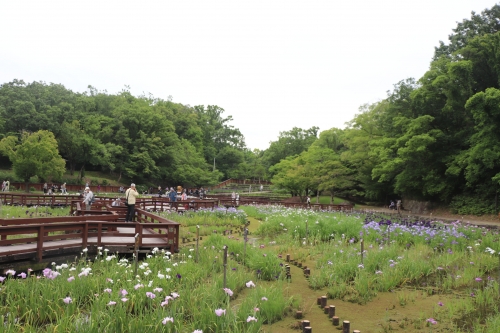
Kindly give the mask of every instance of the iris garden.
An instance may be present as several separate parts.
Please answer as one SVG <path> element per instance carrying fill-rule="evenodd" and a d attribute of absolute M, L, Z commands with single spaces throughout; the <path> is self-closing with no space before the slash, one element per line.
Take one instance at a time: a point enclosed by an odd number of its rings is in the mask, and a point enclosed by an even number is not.
<path fill-rule="evenodd" d="M 458 332 L 498 332 L 500 328 L 498 275 L 499 271 L 499 236 L 497 231 L 466 224 L 404 219 L 390 220 L 382 215 L 286 209 L 274 206 L 248 206 L 238 210 L 201 211 L 182 215 L 172 214 L 167 217 L 183 224 L 182 233 L 205 235 L 198 247 L 191 243 L 181 248 L 180 253 L 174 254 L 164 249 L 155 249 L 136 264 L 134 259 L 100 248 L 97 257 L 89 257 L 85 248 L 72 262 L 54 263 L 42 272 L 17 272 L 10 270 L 0 276 L 0 325 L 7 332 L 270 332 L 269 324 L 292 317 L 296 310 L 309 311 L 295 294 L 293 281 L 286 278 L 284 267 L 286 254 L 312 268 L 307 282 L 312 291 L 327 295 L 330 299 L 361 304 L 369 309 L 374 298 L 383 293 L 395 293 L 401 306 L 412 301 L 412 293 L 442 296 L 442 300 L 399 326 L 406 331 L 425 332 L 442 329 Z M 241 231 L 248 217 L 255 218 L 247 241 Z M 389 330 L 388 326 L 381 325 L 377 331 Z"/>

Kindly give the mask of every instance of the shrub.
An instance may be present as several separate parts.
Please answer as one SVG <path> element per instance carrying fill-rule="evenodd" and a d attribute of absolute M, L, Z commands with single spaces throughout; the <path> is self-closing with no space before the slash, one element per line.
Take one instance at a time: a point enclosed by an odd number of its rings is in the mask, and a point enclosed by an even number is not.
<path fill-rule="evenodd" d="M 108 181 L 105 179 L 102 180 L 102 185 L 109 185 Z"/>
<path fill-rule="evenodd" d="M 453 198 L 450 204 L 451 211 L 456 214 L 471 215 L 476 215 L 478 216 L 486 214 L 495 214 L 495 206 L 493 201 L 473 195 L 461 194 L 463 195 L 458 195 Z"/>

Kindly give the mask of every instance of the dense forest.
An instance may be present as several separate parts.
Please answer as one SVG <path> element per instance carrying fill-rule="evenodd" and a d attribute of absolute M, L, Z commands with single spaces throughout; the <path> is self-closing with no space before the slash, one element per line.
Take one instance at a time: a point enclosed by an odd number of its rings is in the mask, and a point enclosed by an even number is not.
<path fill-rule="evenodd" d="M 360 112 L 342 129 L 334 128 L 319 133 L 317 126 L 309 129 L 295 128 L 284 132 L 263 151 L 247 149 L 242 133 L 231 125 L 232 116 L 224 116 L 224 110 L 217 106 L 189 106 L 148 96 L 134 96 L 126 89 L 115 95 L 90 87 L 83 93 L 72 92 L 60 84 L 15 80 L 0 86 L 0 151 L 9 158 L 2 161 L 3 166 L 12 166 L 19 179 L 60 179 L 65 170 L 83 175 L 86 170 L 99 170 L 112 173 L 124 179 L 151 184 L 165 183 L 189 186 L 208 186 L 228 178 L 271 180 L 275 186 L 298 196 L 321 192 L 375 202 L 386 202 L 390 198 L 405 198 L 446 204 L 463 213 L 491 213 L 495 211 L 500 182 L 500 6 L 496 5 L 478 14 L 473 12 L 470 18 L 458 23 L 447 43 L 439 42 L 428 70 L 419 80 L 408 78 L 397 83 L 382 101 L 360 107 Z"/>

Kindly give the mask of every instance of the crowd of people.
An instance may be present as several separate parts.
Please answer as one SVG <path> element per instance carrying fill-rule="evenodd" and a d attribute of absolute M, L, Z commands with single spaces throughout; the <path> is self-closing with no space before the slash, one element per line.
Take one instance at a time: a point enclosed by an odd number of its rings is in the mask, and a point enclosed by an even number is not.
<path fill-rule="evenodd" d="M 66 183 L 63 183 L 60 187 L 56 184 L 51 184 L 50 186 L 46 183 L 44 183 L 43 186 L 43 193 L 47 195 L 52 195 L 56 194 L 60 189 L 60 195 L 68 194 L 66 188 Z"/>
<path fill-rule="evenodd" d="M 197 198 L 202 199 L 206 198 L 208 191 L 201 187 L 199 190 L 198 188 L 192 189 L 194 188 L 184 189 L 179 186 L 176 190 L 174 187 L 167 188 L 168 186 L 164 189 L 160 186 L 158 186 L 156 193 L 154 193 L 153 188 L 149 188 L 148 194 L 152 194 L 156 194 L 160 197 L 166 196 L 172 201 L 176 201 L 179 196 L 181 200 L 186 200 L 189 198 Z"/>

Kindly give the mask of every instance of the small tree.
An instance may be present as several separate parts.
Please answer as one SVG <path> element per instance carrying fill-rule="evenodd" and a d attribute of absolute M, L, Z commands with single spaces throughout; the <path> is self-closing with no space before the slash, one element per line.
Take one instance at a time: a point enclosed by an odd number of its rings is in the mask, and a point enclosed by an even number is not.
<path fill-rule="evenodd" d="M 51 178 L 61 178 L 65 170 L 65 160 L 59 155 L 57 142 L 52 132 L 41 130 L 34 133 L 22 132 L 20 138 L 13 136 L 8 136 L 0 141 L 0 152 L 8 157 L 12 163 L 13 170 L 17 177 L 23 179 L 26 185 L 26 192 L 29 192 L 29 179 L 34 176 L 37 176 L 44 179 Z"/>

